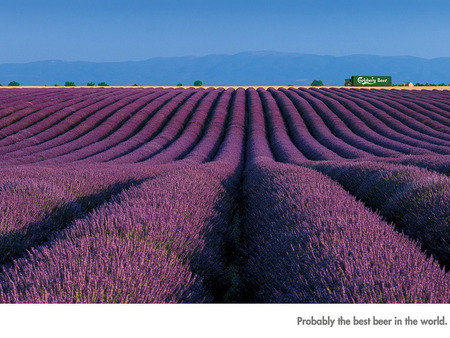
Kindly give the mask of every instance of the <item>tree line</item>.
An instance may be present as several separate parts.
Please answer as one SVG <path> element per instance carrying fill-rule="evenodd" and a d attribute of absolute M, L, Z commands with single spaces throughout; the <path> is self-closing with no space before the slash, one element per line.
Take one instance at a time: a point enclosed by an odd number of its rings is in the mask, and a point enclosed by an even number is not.
<path fill-rule="evenodd" d="M 417 83 L 413 85 L 415 86 L 450 86 L 450 84 L 440 83 L 439 84 L 426 82 L 425 84 L 423 83 Z M 311 84 L 311 86 L 322 86 L 324 85 L 322 81 L 320 80 L 313 80 Z M 76 86 L 75 82 L 71 81 L 66 81 L 64 85 L 66 87 L 71 87 Z M 20 84 L 16 81 L 12 81 L 6 86 L 20 86 Z M 203 82 L 199 80 L 196 80 L 193 84 L 193 86 L 202 86 Z M 110 86 L 105 82 L 100 82 L 96 85 L 100 87 L 105 87 Z M 88 86 L 95 86 L 95 82 L 89 82 L 85 85 Z M 392 84 L 392 86 L 405 86 L 405 84 Z M 179 83 L 175 86 L 183 86 L 183 83 Z M 53 85 L 56 87 L 61 86 L 58 84 Z M 133 86 L 139 86 L 136 82 Z M 3 85 L 1 84 L 0 84 L 1 87 Z M 291 86 L 293 85 L 289 85 L 287 86 Z"/>
<path fill-rule="evenodd" d="M 64 85 L 65 87 L 69 87 L 78 86 L 72 81 L 66 81 Z M 19 85 L 21 84 L 16 81 L 12 81 L 6 86 L 21 86 Z M 203 82 L 199 80 L 196 80 L 193 84 L 193 86 L 202 86 L 203 84 Z M 110 86 L 105 82 L 101 82 L 96 85 L 102 87 Z M 95 86 L 95 82 L 89 82 L 85 85 L 88 86 Z M 175 86 L 183 86 L 183 84 L 181 83 L 179 83 Z M 53 85 L 56 87 L 61 86 L 58 84 Z M 139 85 L 135 83 L 133 86 L 139 86 Z M 1 84 L 0 84 L 1 87 L 3 85 Z"/>

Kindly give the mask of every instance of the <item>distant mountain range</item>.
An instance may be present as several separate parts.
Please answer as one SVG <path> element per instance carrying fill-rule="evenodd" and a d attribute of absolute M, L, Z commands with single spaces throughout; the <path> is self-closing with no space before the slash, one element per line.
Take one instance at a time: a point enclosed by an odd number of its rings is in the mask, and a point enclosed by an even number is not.
<path fill-rule="evenodd" d="M 88 62 L 42 61 L 37 62 L 0 64 L 0 83 L 4 86 L 13 80 L 23 85 L 63 85 L 67 81 L 71 81 L 78 85 L 85 85 L 89 82 L 105 82 L 110 85 L 126 85 L 173 86 L 179 83 L 190 86 L 197 80 L 201 80 L 204 86 L 245 86 L 249 85 L 264 86 L 290 85 L 299 86 L 310 85 L 314 79 L 321 80 L 325 85 L 334 86 L 344 85 L 344 79 L 354 75 L 391 75 L 393 84 L 400 84 L 405 82 L 422 83 L 450 83 L 450 57 L 429 59 L 407 56 L 384 56 L 364 55 L 334 56 L 288 53 L 266 51 L 262 52 L 247 52 L 230 55 L 212 55 L 197 57 L 190 56 L 182 57 L 157 57 L 142 61 L 112 62 Z"/>

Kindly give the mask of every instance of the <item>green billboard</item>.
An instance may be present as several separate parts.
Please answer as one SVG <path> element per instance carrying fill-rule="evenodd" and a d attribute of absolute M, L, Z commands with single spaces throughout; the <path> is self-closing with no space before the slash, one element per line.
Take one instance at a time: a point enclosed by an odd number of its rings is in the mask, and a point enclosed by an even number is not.
<path fill-rule="evenodd" d="M 391 76 L 352 76 L 351 79 L 351 86 L 390 86 L 392 85 L 392 81 Z"/>

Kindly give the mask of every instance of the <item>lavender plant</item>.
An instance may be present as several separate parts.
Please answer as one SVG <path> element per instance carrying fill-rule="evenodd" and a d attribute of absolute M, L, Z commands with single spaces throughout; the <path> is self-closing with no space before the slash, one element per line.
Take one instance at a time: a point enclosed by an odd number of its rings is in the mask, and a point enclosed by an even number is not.
<path fill-rule="evenodd" d="M 421 168 L 385 163 L 365 162 L 357 163 L 332 163 L 313 165 L 314 169 L 319 170 L 338 182 L 347 190 L 373 209 L 377 211 L 389 221 L 393 222 L 399 229 L 411 237 L 419 240 L 425 250 L 433 256 L 448 269 L 450 268 L 450 206 L 447 202 L 450 198 L 450 180 L 447 176 Z"/>
<path fill-rule="evenodd" d="M 274 163 L 263 163 L 247 174 L 244 181 L 243 241 L 245 245 L 246 258 L 243 270 L 249 302 L 271 303 L 447 303 L 450 299 L 450 280 L 437 263 L 420 251 L 419 247 L 406 236 L 395 231 L 393 226 L 382 220 L 380 216 L 370 211 L 333 181 L 321 174 L 310 169 L 297 166 Z"/>
<path fill-rule="evenodd" d="M 201 302 L 214 300 L 211 290 L 219 290 L 226 287 L 223 264 L 223 253 L 229 218 L 233 209 L 227 184 L 235 185 L 229 180 L 232 171 L 222 164 L 208 164 L 189 168 L 175 168 L 136 187 L 117 195 L 112 201 L 95 210 L 91 215 L 77 221 L 53 239 L 49 245 L 35 248 L 25 257 L 15 261 L 13 266 L 4 268 L 0 278 L 0 302 L 25 303 L 90 303 L 94 302 L 117 303 L 142 303 Z"/>

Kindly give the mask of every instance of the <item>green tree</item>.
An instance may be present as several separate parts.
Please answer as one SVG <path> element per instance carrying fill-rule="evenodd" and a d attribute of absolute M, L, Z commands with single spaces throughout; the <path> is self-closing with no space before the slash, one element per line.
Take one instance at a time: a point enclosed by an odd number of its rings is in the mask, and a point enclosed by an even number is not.
<path fill-rule="evenodd" d="M 20 86 L 20 84 L 19 83 L 15 81 L 11 81 L 8 85 L 9 86 Z"/>
<path fill-rule="evenodd" d="M 196 86 L 202 86 L 203 85 L 202 81 L 198 80 L 196 80 L 193 85 Z"/>
<path fill-rule="evenodd" d="M 110 86 L 105 82 L 102 82 L 98 83 L 98 86 L 104 86 L 102 87 L 106 86 Z"/>
<path fill-rule="evenodd" d="M 323 86 L 323 82 L 320 80 L 314 80 L 311 84 L 311 86 Z"/>
<path fill-rule="evenodd" d="M 88 81 L 87 86 L 95 86 L 95 83 L 93 82 L 89 82 Z"/>
<path fill-rule="evenodd" d="M 75 86 L 77 85 L 73 82 L 71 81 L 66 81 L 65 84 L 66 87 L 71 86 Z"/>
<path fill-rule="evenodd" d="M 179 83 L 175 86 L 183 86 L 183 84 L 181 83 Z"/>

